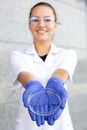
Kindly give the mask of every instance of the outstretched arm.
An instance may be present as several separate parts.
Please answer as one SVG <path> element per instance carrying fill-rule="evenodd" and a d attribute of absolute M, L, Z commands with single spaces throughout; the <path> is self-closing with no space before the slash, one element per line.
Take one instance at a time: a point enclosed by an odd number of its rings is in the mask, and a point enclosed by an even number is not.
<path fill-rule="evenodd" d="M 60 78 L 64 83 L 68 80 L 69 76 L 68 72 L 64 69 L 57 69 L 52 75 L 52 77 Z"/>
<path fill-rule="evenodd" d="M 17 80 L 22 83 L 23 87 L 26 88 L 25 83 L 26 85 L 26 82 L 34 81 L 36 79 L 31 73 L 24 71 L 22 72 L 20 72 L 18 76 Z"/>

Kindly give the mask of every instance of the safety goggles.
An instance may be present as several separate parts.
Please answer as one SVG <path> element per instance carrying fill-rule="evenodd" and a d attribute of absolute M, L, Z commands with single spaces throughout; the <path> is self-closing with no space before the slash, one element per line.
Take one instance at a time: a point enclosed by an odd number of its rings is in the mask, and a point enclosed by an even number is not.
<path fill-rule="evenodd" d="M 33 16 L 29 18 L 29 23 L 33 24 L 37 24 L 42 20 L 38 17 L 40 16 Z M 49 23 L 50 23 L 55 20 L 52 18 L 50 17 L 52 16 L 45 16 L 42 21 L 46 24 Z"/>

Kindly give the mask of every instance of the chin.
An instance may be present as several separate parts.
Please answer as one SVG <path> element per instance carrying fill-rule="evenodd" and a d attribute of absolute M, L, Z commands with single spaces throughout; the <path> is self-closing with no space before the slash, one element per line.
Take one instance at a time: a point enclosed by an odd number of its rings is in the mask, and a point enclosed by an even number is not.
<path fill-rule="evenodd" d="M 36 40 L 40 42 L 46 42 L 50 40 L 47 38 L 46 38 L 42 37 L 44 38 L 40 37 Z"/>
<path fill-rule="evenodd" d="M 37 41 L 44 43 L 48 41 L 47 39 L 40 39 Z"/>

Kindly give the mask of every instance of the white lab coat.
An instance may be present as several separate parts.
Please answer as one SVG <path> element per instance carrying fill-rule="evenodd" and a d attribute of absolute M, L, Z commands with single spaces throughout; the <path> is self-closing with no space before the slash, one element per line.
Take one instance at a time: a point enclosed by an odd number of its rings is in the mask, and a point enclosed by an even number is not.
<path fill-rule="evenodd" d="M 11 57 L 11 63 L 13 68 L 14 74 L 14 85 L 18 86 L 17 85 L 20 83 L 16 80 L 18 75 L 18 74 L 23 71 L 31 72 L 43 85 L 45 87 L 48 80 L 51 76 L 51 75 L 56 69 L 61 68 L 62 68 L 68 71 L 70 79 L 69 77 L 69 79 L 65 85 L 66 90 L 67 88 L 67 86 L 70 81 L 71 81 L 73 73 L 74 73 L 75 68 L 77 61 L 77 56 L 74 50 L 70 49 L 65 49 L 56 47 L 52 42 L 50 51 L 45 61 L 45 62 L 38 56 L 33 45 L 32 45 L 26 50 L 19 52 L 16 51 L 12 52 Z M 34 121 L 32 121 L 29 115 L 27 108 L 26 109 L 23 105 L 22 98 L 21 99 L 21 103 L 18 117 L 16 121 L 16 130 L 73 130 L 72 124 L 68 108 L 68 101 L 65 108 L 63 112 L 58 120 L 56 120 L 55 124 L 52 126 L 48 125 L 46 121 L 43 126 L 38 127 Z M 22 93 L 24 92 L 24 88 L 22 86 Z M 22 97 L 22 94 L 21 95 Z"/>

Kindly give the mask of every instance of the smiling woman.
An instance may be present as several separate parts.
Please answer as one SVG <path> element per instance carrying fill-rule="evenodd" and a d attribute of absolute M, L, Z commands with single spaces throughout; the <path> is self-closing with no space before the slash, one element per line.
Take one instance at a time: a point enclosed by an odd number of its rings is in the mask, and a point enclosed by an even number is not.
<path fill-rule="evenodd" d="M 58 25 L 55 11 L 53 7 L 48 3 L 44 2 L 40 2 L 31 8 L 29 16 L 29 28 L 32 34 L 33 38 L 33 42 L 31 46 L 27 49 L 25 51 L 19 52 L 12 52 L 11 57 L 11 63 L 13 68 L 14 74 L 14 83 L 16 86 L 21 83 L 22 89 L 22 94 L 21 92 L 22 97 L 21 100 L 20 113 L 18 117 L 16 126 L 16 130 L 69 130 L 73 130 L 72 124 L 68 108 L 68 95 L 67 86 L 70 82 L 76 66 L 77 60 L 77 56 L 74 50 L 70 49 L 68 50 L 63 48 L 59 48 L 52 42 L 54 33 L 56 31 L 57 25 Z M 29 99 L 28 97 L 32 97 L 33 93 L 35 95 L 31 103 L 33 110 L 33 112 L 30 108 Z M 60 102 L 58 103 L 57 97 L 53 95 L 59 95 Z M 57 106 L 59 104 L 58 110 L 53 113 L 53 111 Z M 37 114 L 38 112 L 43 113 L 45 113 L 43 115 L 39 115 Z M 51 115 L 43 116 L 45 115 L 51 111 Z M 50 95 L 46 92 L 51 91 Z M 35 114 L 34 111 L 37 111 Z M 37 93 L 39 93 L 39 97 L 38 95 Z"/>
<path fill-rule="evenodd" d="M 38 46 L 39 50 L 43 50 L 40 48 L 42 48 L 42 44 L 39 42 L 45 43 L 43 44 L 44 50 L 46 47 L 46 51 L 48 47 L 48 51 L 49 51 L 51 40 L 52 42 L 53 35 L 57 27 L 56 16 L 54 15 L 54 11 L 47 5 L 48 6 L 44 5 L 39 5 L 35 7 L 34 7 L 30 13 L 29 20 L 29 27 L 32 34 L 34 38 L 34 45 L 35 45 L 37 50 L 38 50 L 37 47 L 36 43 L 37 45 L 38 43 Z M 45 55 L 44 53 L 42 54 L 38 54 L 41 55 Z M 48 53 L 47 51 L 46 53 Z"/>

